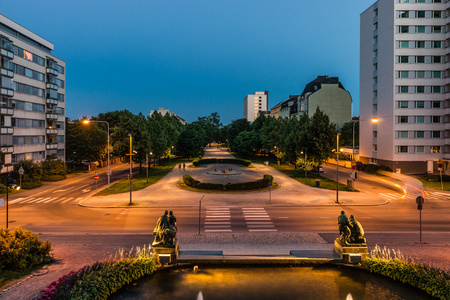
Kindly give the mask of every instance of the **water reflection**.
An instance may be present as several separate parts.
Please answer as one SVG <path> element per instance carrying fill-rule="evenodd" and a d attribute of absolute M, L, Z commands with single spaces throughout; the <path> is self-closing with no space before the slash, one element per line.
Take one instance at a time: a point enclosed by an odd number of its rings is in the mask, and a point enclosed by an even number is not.
<path fill-rule="evenodd" d="M 274 267 L 215 268 L 211 267 L 205 268 L 201 267 L 194 273 L 192 269 L 175 269 L 161 270 L 150 276 L 139 280 L 137 285 L 130 285 L 124 288 L 110 299 L 159 299 L 163 300 L 186 299 L 208 300 L 235 299 L 299 299 L 303 300 L 312 299 L 340 299 L 344 300 L 373 299 L 433 299 L 422 292 L 409 286 L 372 274 L 359 270 L 324 266 L 312 267 Z"/>

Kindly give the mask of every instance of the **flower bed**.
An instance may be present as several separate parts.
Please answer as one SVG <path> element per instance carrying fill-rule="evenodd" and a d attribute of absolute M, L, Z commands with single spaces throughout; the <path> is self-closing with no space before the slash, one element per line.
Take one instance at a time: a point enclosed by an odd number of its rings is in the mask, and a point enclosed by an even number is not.
<path fill-rule="evenodd" d="M 209 190 L 218 190 L 222 191 L 224 190 L 231 191 L 250 190 L 254 190 L 268 187 L 269 183 L 273 183 L 273 176 L 265 174 L 262 179 L 256 181 L 239 183 L 232 183 L 224 185 L 222 184 L 207 183 L 203 183 L 199 181 L 194 179 L 189 175 L 185 174 L 183 177 L 183 181 L 187 186 L 198 189 Z"/>

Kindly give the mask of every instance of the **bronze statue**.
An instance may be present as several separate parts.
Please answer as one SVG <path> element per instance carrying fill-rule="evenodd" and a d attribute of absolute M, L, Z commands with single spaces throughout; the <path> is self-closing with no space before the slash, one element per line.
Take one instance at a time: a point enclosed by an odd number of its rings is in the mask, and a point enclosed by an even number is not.
<path fill-rule="evenodd" d="M 341 215 L 338 217 L 338 221 L 340 237 L 339 236 L 340 241 L 344 244 L 348 244 L 351 232 L 350 229 L 350 225 L 348 217 L 346 216 L 344 211 L 341 211 Z"/>
<path fill-rule="evenodd" d="M 177 229 L 176 224 L 176 218 L 171 210 L 170 218 L 168 215 L 168 211 L 166 209 L 164 215 L 159 218 L 154 229 L 153 234 L 155 237 L 152 246 L 174 246 L 174 241 L 176 234 Z"/>
<path fill-rule="evenodd" d="M 351 215 L 350 218 L 350 223 L 351 231 L 350 242 L 353 243 L 357 243 L 361 244 L 366 243 L 366 239 L 364 237 L 364 231 L 362 225 L 355 219 L 353 215 Z"/>

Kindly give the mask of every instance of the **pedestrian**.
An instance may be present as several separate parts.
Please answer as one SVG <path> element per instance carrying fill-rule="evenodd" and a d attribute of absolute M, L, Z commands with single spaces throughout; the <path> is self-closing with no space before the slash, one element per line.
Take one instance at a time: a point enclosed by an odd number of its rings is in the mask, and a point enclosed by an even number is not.
<path fill-rule="evenodd" d="M 181 171 L 181 162 L 179 165 L 179 171 Z"/>
<path fill-rule="evenodd" d="M 183 171 L 185 171 L 185 163 L 183 163 Z"/>

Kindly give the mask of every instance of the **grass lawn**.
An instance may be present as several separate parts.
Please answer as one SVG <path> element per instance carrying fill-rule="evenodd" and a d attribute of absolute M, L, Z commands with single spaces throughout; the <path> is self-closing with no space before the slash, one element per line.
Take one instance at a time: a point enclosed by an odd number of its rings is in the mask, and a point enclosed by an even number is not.
<path fill-rule="evenodd" d="M 148 177 L 148 182 L 145 168 L 140 172 L 133 174 L 132 191 L 137 191 L 145 188 L 148 186 L 153 184 L 162 178 L 166 175 L 176 166 L 181 163 L 186 163 L 192 161 L 186 158 L 175 158 L 177 159 L 172 159 L 170 164 L 168 163 L 149 168 Z M 103 196 L 113 194 L 129 192 L 130 188 L 129 184 L 129 180 L 126 178 L 112 185 L 111 186 L 109 192 L 107 188 L 97 193 L 95 196 Z"/>
<path fill-rule="evenodd" d="M 22 271 L 11 271 L 5 270 L 0 272 L 0 288 L 2 288 L 6 286 L 9 282 L 23 278 L 29 275 L 34 271 L 38 270 L 42 268 L 42 264 L 41 266 L 37 266 L 31 269 L 29 269 Z"/>
<path fill-rule="evenodd" d="M 439 190 L 450 191 L 450 182 L 446 181 L 443 181 L 443 190 L 441 187 L 441 182 L 439 176 L 438 176 L 435 178 L 429 178 L 429 176 L 424 176 L 426 177 L 418 177 L 418 178 L 423 184 L 425 188 L 427 188 Z"/>
<path fill-rule="evenodd" d="M 312 172 L 308 171 L 306 181 L 305 178 L 305 174 L 304 170 L 299 168 L 295 169 L 293 165 L 289 166 L 290 165 L 282 165 L 279 167 L 274 164 L 273 167 L 288 176 L 302 183 L 312 187 L 316 187 L 316 179 L 320 179 L 320 188 L 332 190 L 336 190 L 336 181 L 322 177 L 318 177 L 316 172 Z M 339 191 L 353 191 L 348 189 L 346 184 L 339 183 Z M 356 188 L 353 192 L 360 192 Z"/>

